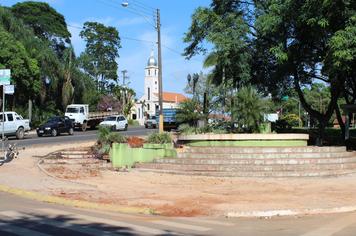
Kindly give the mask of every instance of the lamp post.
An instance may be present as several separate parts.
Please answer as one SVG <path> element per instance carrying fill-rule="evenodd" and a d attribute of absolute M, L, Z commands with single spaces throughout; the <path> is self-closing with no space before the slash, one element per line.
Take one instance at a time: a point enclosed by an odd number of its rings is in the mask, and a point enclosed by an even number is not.
<path fill-rule="evenodd" d="M 160 14 L 160 10 L 156 8 L 154 16 L 156 25 L 155 23 L 154 27 L 157 32 L 157 37 L 158 57 L 158 80 L 159 106 L 159 132 L 162 133 L 163 131 L 163 95 L 162 76 L 162 66 L 161 47 L 161 31 Z M 124 7 L 129 7 L 129 3 L 125 1 L 120 4 Z"/>

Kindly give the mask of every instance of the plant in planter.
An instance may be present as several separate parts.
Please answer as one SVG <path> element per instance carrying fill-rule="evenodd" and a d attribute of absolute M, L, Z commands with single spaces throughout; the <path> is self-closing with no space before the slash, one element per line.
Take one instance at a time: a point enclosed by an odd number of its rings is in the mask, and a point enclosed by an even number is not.
<path fill-rule="evenodd" d="M 154 144 L 167 144 L 172 143 L 172 139 L 170 135 L 171 134 L 164 132 L 166 133 L 153 133 L 149 135 L 147 139 L 147 143 Z"/>
<path fill-rule="evenodd" d="M 109 128 L 105 127 L 99 127 L 98 142 L 97 140 L 96 149 L 96 153 L 99 155 L 97 156 L 103 158 L 103 157 L 108 155 L 112 146 L 113 143 L 126 143 L 127 141 L 126 137 L 118 133 L 112 132 Z"/>

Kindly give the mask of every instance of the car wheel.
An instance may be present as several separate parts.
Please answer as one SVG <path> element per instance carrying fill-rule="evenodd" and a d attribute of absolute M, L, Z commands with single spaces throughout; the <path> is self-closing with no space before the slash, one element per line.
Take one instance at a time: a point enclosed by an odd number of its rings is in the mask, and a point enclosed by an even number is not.
<path fill-rule="evenodd" d="M 146 130 L 148 127 L 146 124 L 145 126 Z"/>
<path fill-rule="evenodd" d="M 116 125 L 112 125 L 114 126 L 111 126 L 111 131 L 116 131 L 117 129 L 116 130 Z"/>
<path fill-rule="evenodd" d="M 51 134 L 54 138 L 56 135 L 57 137 L 58 133 L 56 129 L 52 129 Z"/>
<path fill-rule="evenodd" d="M 128 124 L 126 124 L 124 130 L 127 131 L 128 129 Z"/>
<path fill-rule="evenodd" d="M 16 138 L 19 139 L 23 139 L 24 137 L 24 130 L 21 126 L 20 129 L 19 127 L 16 133 Z"/>
<path fill-rule="evenodd" d="M 73 135 L 74 133 L 74 129 L 71 127 L 68 132 L 69 135 Z"/>
<path fill-rule="evenodd" d="M 87 124 L 88 123 L 84 122 L 81 127 L 81 129 L 84 133 L 85 132 L 87 128 Z"/>
<path fill-rule="evenodd" d="M 44 135 L 40 134 L 37 134 L 38 137 L 42 137 Z"/>

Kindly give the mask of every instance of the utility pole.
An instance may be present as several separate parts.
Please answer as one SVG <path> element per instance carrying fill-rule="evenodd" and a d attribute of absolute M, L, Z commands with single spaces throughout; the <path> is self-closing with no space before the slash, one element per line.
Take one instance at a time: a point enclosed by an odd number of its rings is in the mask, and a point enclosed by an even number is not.
<path fill-rule="evenodd" d="M 160 14 L 160 10 L 158 9 L 156 9 L 156 14 L 157 18 L 156 25 L 158 40 L 157 42 L 158 46 L 158 70 L 159 90 L 159 132 L 163 134 L 163 99 L 162 72 L 162 67 L 161 48 L 161 31 Z"/>
<path fill-rule="evenodd" d="M 123 104 L 122 102 L 123 106 L 122 108 L 123 112 L 124 114 L 124 110 L 126 105 L 126 86 L 125 81 L 128 77 L 126 76 L 127 70 L 122 70 L 121 73 L 122 71 L 123 79 Z"/>

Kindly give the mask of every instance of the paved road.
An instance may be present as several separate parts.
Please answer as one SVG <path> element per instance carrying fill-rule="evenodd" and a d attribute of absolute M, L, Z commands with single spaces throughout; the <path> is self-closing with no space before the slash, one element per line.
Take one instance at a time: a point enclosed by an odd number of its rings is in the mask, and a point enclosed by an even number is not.
<path fill-rule="evenodd" d="M 67 134 L 63 134 L 59 136 L 55 137 L 39 137 L 33 132 L 25 137 L 23 140 L 16 140 L 16 138 L 10 137 L 9 140 L 10 143 L 17 143 L 19 147 L 26 147 L 34 145 L 41 145 L 61 143 L 71 143 L 81 141 L 92 141 L 96 140 L 97 136 L 98 130 L 89 130 L 85 132 L 77 131 L 71 136 Z M 158 131 L 155 129 L 146 129 L 143 127 L 129 127 L 127 131 L 119 131 L 120 134 L 131 136 L 139 136 L 149 134 L 147 133 Z"/>
<path fill-rule="evenodd" d="M 170 235 L 209 235 L 254 236 L 356 236 L 356 213 L 321 216 L 312 216 L 298 218 L 294 217 L 284 217 L 269 219 L 243 219 L 211 218 L 202 217 L 196 218 L 186 218 L 151 216 L 132 215 L 71 208 L 52 204 L 43 203 L 26 199 L 0 192 L 0 235 L 4 236 L 11 235 L 41 236 L 54 235 Z"/>

